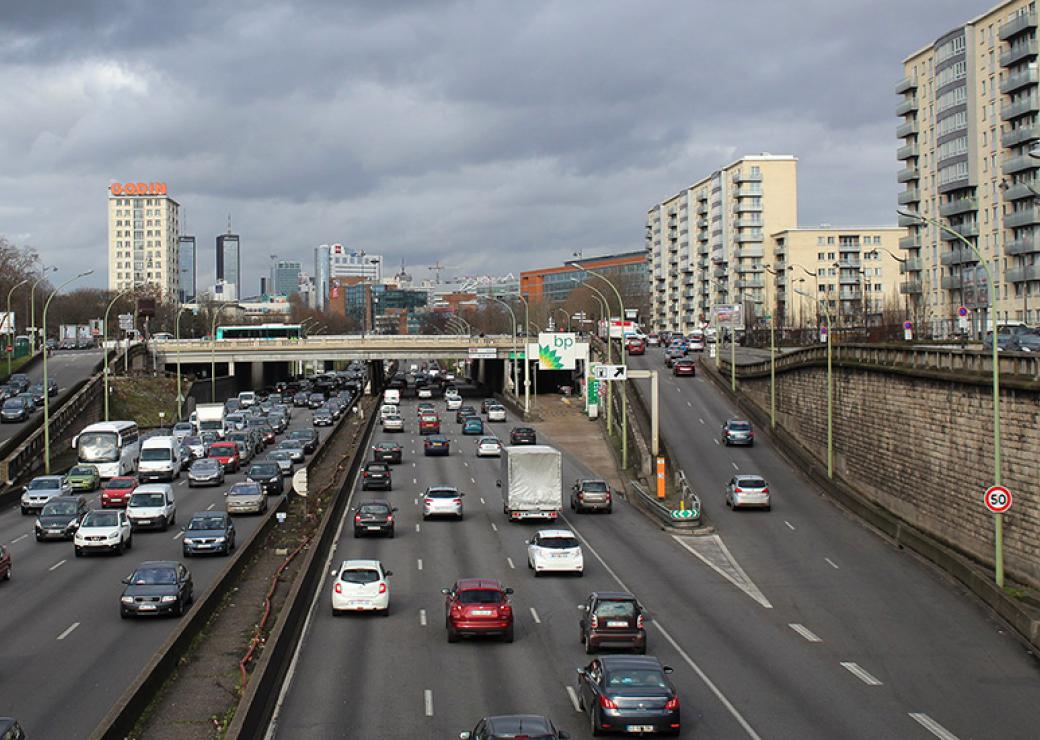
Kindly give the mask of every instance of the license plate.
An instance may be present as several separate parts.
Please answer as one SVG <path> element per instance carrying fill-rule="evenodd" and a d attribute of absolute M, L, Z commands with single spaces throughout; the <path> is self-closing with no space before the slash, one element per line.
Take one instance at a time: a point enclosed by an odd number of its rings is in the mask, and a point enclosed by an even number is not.
<path fill-rule="evenodd" d="M 156 606 L 153 604 L 143 604 L 138 607 L 140 611 L 152 611 L 156 609 Z"/>
<path fill-rule="evenodd" d="M 59 529 L 50 529 L 49 531 L 48 529 L 48 534 L 55 534 L 55 535 L 64 533 L 63 532 L 63 530 Z"/>
<path fill-rule="evenodd" d="M 366 600 L 351 600 L 348 605 L 355 606 L 366 606 L 370 605 L 370 602 Z"/>
<path fill-rule="evenodd" d="M 490 616 L 494 614 L 494 611 L 490 610 L 475 610 L 471 612 L 475 616 Z"/>
<path fill-rule="evenodd" d="M 377 531 L 381 528 L 378 526 L 369 526 L 368 525 L 367 530 L 372 531 Z"/>
<path fill-rule="evenodd" d="M 138 520 L 136 523 L 140 525 L 147 525 L 151 524 L 151 520 Z"/>
<path fill-rule="evenodd" d="M 625 729 L 629 732 L 646 733 L 650 733 L 654 731 L 654 727 L 651 725 L 628 725 Z"/>
<path fill-rule="evenodd" d="M 628 622 L 623 620 L 611 620 L 607 622 L 607 628 L 623 628 L 628 627 Z"/>

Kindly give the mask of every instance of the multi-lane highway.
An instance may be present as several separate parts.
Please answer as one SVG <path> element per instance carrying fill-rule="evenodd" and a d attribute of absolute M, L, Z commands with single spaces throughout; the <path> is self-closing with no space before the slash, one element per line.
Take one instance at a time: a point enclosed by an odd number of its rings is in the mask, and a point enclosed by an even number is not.
<path fill-rule="evenodd" d="M 376 439 L 400 440 L 406 452 L 390 493 L 353 491 L 353 503 L 387 497 L 398 507 L 396 539 L 354 539 L 349 522 L 339 537 L 330 564 L 353 558 L 377 558 L 394 572 L 390 616 L 331 616 L 328 577 L 315 593 L 309 623 L 270 732 L 280 738 L 363 737 L 453 737 L 487 714 L 529 712 L 547 715 L 575 737 L 589 737 L 588 719 L 574 704 L 575 669 L 589 662 L 579 642 L 577 605 L 593 590 L 633 590 L 652 613 L 648 651 L 675 668 L 686 737 L 950 738 L 1035 736 L 1040 679 L 1034 659 L 1006 629 L 932 570 L 886 544 L 822 498 L 762 440 L 752 449 L 726 449 L 715 443 L 730 409 L 713 387 L 698 379 L 666 377 L 662 386 L 665 436 L 702 496 L 725 543 L 763 595 L 758 601 L 730 583 L 623 501 L 609 515 L 577 516 L 567 512 L 562 525 L 575 529 L 585 546 L 586 576 L 534 578 L 526 566 L 526 540 L 540 525 L 505 523 L 500 501 L 498 460 L 475 458 L 473 437 L 466 437 L 438 400 L 453 447 L 451 457 L 424 458 L 415 423 L 415 400 L 404 401 L 405 433 L 376 434 Z M 497 578 L 515 589 L 516 642 L 446 641 L 442 588 L 471 575 Z M 722 487 L 734 472 L 760 472 L 769 479 L 774 497 L 772 512 L 732 513 L 723 507 Z M 464 521 L 422 521 L 418 498 L 426 485 L 451 484 L 466 492 Z M 564 457 L 565 482 L 585 472 L 575 460 Z M 664 368 L 656 351 L 635 364 Z M 504 439 L 515 420 L 492 427 Z"/>
<path fill-rule="evenodd" d="M 118 603 L 123 588 L 122 581 L 140 561 L 162 559 L 182 560 L 194 575 L 196 599 L 205 594 L 227 561 L 222 557 L 182 558 L 178 531 L 196 511 L 223 509 L 225 488 L 244 478 L 243 472 L 228 475 L 222 487 L 189 488 L 186 471 L 174 485 L 177 507 L 177 526 L 165 531 L 139 531 L 134 534 L 133 547 L 122 556 L 102 555 L 74 558 L 72 542 L 35 542 L 32 516 L 22 516 L 16 503 L 0 512 L 0 542 L 10 545 L 14 577 L 0 586 L 0 714 L 17 717 L 32 738 L 80 738 L 88 735 L 179 622 L 175 619 L 121 620 Z M 261 520 L 256 516 L 235 517 L 238 543 L 245 542 Z M 289 429 L 310 427 L 311 413 L 305 409 L 295 409 Z M 89 497 L 92 509 L 100 506 L 97 493 Z M 271 507 L 281 499 L 271 496 Z M 322 440 L 329 432 L 319 431 Z"/>

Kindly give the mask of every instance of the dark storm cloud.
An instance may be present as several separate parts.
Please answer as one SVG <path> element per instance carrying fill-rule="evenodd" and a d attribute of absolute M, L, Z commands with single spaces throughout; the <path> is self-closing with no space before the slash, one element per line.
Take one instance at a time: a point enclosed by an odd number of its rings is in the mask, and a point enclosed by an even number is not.
<path fill-rule="evenodd" d="M 895 198 L 894 82 L 901 76 L 901 59 L 986 7 L 966 0 L 846 2 L 520 2 L 177 2 L 40 0 L 6 6 L 0 28 L 0 91 L 16 113 L 0 119 L 0 231 L 69 266 L 89 261 L 104 268 L 105 189 L 110 179 L 165 179 L 187 212 L 187 229 L 199 236 L 201 279 L 211 280 L 212 242 L 231 212 L 245 249 L 249 289 L 274 253 L 310 261 L 313 245 L 331 240 L 387 255 L 390 264 L 427 265 L 438 259 L 467 273 L 496 272 L 557 263 L 579 249 L 588 253 L 642 248 L 642 220 L 648 206 L 740 155 L 765 151 L 799 155 L 800 216 L 803 223 L 892 223 Z"/>

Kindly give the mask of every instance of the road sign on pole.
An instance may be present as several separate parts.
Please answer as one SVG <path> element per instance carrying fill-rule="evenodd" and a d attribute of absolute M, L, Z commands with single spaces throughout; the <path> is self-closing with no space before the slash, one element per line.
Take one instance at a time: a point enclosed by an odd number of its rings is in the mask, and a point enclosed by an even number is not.
<path fill-rule="evenodd" d="M 1008 489 L 1002 486 L 993 486 L 986 490 L 984 498 L 984 502 L 987 508 L 993 513 L 998 514 L 1007 512 L 1011 508 L 1012 502 L 1012 494 Z"/>
<path fill-rule="evenodd" d="M 912 340 L 913 335 L 912 331 L 913 325 L 911 321 L 908 320 L 903 323 L 904 331 L 904 338 L 908 341 Z"/>
<path fill-rule="evenodd" d="M 307 468 L 301 468 L 293 475 L 292 482 L 293 490 L 302 497 L 306 497 L 308 492 L 308 483 Z"/>
<path fill-rule="evenodd" d="M 593 375 L 597 380 L 608 381 L 622 381 L 627 380 L 627 366 L 623 365 L 598 365 L 593 368 Z"/>
<path fill-rule="evenodd" d="M 825 344 L 828 340 L 828 327 L 825 325 L 821 325 L 819 329 L 820 335 L 820 342 Z"/>

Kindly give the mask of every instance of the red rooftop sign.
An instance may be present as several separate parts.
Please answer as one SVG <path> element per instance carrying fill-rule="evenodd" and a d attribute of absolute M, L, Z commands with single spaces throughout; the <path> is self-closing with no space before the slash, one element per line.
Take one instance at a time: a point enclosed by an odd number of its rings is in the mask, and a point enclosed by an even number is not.
<path fill-rule="evenodd" d="M 167 186 L 165 182 L 136 182 L 119 183 L 117 182 L 110 185 L 110 191 L 112 195 L 167 195 Z"/>

